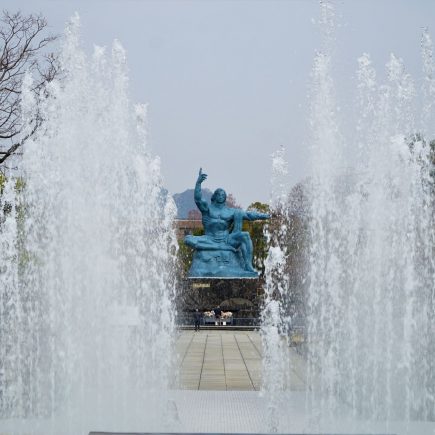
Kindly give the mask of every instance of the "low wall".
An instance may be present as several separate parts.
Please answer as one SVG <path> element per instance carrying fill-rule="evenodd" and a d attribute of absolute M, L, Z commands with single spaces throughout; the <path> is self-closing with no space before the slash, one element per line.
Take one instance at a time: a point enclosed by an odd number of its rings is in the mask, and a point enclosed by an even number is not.
<path fill-rule="evenodd" d="M 179 323 L 189 323 L 194 311 L 197 309 L 201 312 L 208 311 L 220 306 L 223 311 L 232 311 L 234 319 L 258 319 L 260 314 L 264 291 L 263 289 L 264 281 L 259 278 L 255 279 L 235 278 L 224 279 L 218 278 L 187 278 L 182 281 L 177 296 L 177 307 L 179 318 Z"/>

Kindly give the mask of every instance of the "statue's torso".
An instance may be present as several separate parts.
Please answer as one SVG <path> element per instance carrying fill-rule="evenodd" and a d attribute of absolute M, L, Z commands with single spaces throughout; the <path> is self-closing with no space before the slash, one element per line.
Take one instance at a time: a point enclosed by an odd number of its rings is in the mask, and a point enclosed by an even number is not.
<path fill-rule="evenodd" d="M 208 213 L 203 213 L 202 217 L 202 221 L 204 228 L 205 234 L 212 237 L 216 240 L 222 241 L 226 240 L 229 233 L 229 228 L 232 221 L 234 217 L 234 212 L 230 209 L 226 207 L 220 208 L 215 207 L 211 204 L 209 207 Z"/>

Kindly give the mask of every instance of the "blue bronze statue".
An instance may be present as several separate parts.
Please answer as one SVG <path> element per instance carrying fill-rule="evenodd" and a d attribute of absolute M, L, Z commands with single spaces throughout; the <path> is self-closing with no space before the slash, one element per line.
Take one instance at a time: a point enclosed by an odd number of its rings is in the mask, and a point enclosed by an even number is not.
<path fill-rule="evenodd" d="M 189 277 L 254 278 L 258 277 L 258 272 L 252 267 L 253 247 L 249 233 L 242 231 L 243 220 L 250 220 L 269 219 L 271 215 L 252 211 L 244 211 L 240 209 L 226 207 L 226 192 L 219 187 L 212 195 L 210 204 L 202 198 L 201 184 L 208 177 L 200 169 L 194 192 L 195 202 L 202 214 L 202 220 L 205 234 L 201 236 L 187 235 L 184 242 L 195 250 L 191 267 L 189 273 Z"/>

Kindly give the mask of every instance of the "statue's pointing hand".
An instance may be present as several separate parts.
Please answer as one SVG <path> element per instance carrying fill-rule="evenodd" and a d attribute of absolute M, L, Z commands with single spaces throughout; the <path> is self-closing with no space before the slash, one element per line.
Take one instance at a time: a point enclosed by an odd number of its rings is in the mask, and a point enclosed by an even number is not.
<path fill-rule="evenodd" d="M 202 172 L 202 168 L 200 168 L 198 177 L 197 181 L 198 183 L 202 183 L 207 178 L 207 174 L 203 173 Z"/>

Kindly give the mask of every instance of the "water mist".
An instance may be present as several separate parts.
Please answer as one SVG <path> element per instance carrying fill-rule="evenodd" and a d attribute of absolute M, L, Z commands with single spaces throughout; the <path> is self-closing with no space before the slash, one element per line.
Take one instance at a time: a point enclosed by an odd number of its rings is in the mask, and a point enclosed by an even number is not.
<path fill-rule="evenodd" d="M 162 398 L 171 381 L 170 353 L 174 323 L 173 309 L 175 236 L 172 228 L 175 206 L 162 187 L 159 160 L 151 155 L 146 145 L 145 106 L 133 107 L 128 98 L 128 81 L 125 54 L 120 44 L 116 41 L 109 56 L 103 48 L 96 47 L 92 58 L 88 58 L 80 47 L 78 17 L 74 17 L 63 39 L 60 64 L 63 79 L 51 82 L 37 103 L 33 97 L 31 76 L 23 84 L 23 136 L 33 129 L 36 121 L 43 124 L 26 143 L 22 163 L 22 189 L 16 189 L 12 177 L 3 190 L 0 226 L 2 268 L 0 276 L 2 317 L 1 354 L 1 428 L 38 433 L 86 433 L 90 430 L 152 430 L 159 426 L 166 406 Z"/>
<path fill-rule="evenodd" d="M 358 59 L 358 96 L 359 118 L 352 137 L 345 138 L 337 112 L 331 63 L 333 58 L 334 12 L 329 2 L 323 2 L 321 23 L 324 39 L 322 50 L 315 58 L 313 73 L 311 121 L 312 137 L 311 244 L 308 304 L 308 384 L 312 387 L 308 402 L 311 415 L 319 420 L 336 416 L 344 406 L 353 416 L 353 420 L 384 421 L 388 429 L 394 421 L 433 420 L 435 407 L 434 384 L 435 369 L 434 314 L 435 277 L 434 256 L 434 176 L 433 169 L 434 149 L 429 142 L 435 137 L 429 121 L 433 116 L 434 90 L 432 48 L 429 35 L 425 32 L 423 39 L 424 80 L 420 107 L 417 111 L 418 90 L 400 59 L 392 54 L 386 66 L 386 82 L 380 83 L 369 56 L 365 54 Z"/>
<path fill-rule="evenodd" d="M 287 257 L 288 210 L 287 205 L 288 194 L 287 189 L 288 164 L 285 158 L 285 148 L 283 147 L 272 155 L 272 178 L 271 182 L 272 188 L 270 204 L 270 208 L 274 224 L 269 224 L 266 233 L 269 249 L 265 264 L 265 296 L 263 308 L 261 314 L 262 326 L 261 330 L 263 350 L 262 390 L 267 406 L 267 425 L 269 432 L 274 433 L 279 431 L 280 414 L 283 401 L 283 393 L 290 375 L 287 345 L 287 338 L 289 319 L 285 311 L 285 302 L 288 298 L 289 290 L 289 279 L 285 272 Z"/>

